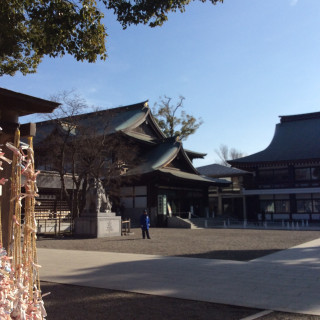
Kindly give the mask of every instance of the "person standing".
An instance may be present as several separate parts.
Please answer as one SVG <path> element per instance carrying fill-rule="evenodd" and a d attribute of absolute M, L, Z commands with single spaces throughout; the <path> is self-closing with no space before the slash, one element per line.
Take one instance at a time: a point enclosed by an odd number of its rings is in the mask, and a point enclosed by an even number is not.
<path fill-rule="evenodd" d="M 146 235 L 148 239 L 151 239 L 149 233 L 150 222 L 150 218 L 149 218 L 147 210 L 144 210 L 144 211 L 140 218 L 140 222 L 142 233 L 142 237 L 144 240 Z"/>

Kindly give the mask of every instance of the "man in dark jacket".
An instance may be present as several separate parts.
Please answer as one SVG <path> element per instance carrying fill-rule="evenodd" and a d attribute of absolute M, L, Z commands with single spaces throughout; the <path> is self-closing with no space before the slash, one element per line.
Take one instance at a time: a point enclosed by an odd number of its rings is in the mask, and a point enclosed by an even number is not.
<path fill-rule="evenodd" d="M 142 237 L 144 240 L 146 235 L 149 240 L 150 238 L 149 232 L 150 222 L 150 218 L 149 218 L 147 210 L 144 210 L 144 211 L 140 218 L 140 222 L 142 233 Z"/>

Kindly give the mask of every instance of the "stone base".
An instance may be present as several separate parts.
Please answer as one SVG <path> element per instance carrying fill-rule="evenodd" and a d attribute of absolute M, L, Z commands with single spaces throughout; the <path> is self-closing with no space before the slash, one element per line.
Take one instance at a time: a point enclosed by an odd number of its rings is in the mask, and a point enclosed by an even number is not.
<path fill-rule="evenodd" d="M 115 213 L 109 212 L 110 213 L 101 212 L 94 214 L 89 214 L 75 219 L 75 234 L 82 236 L 88 236 L 98 238 L 117 236 L 121 236 L 121 217 L 115 215 Z"/>

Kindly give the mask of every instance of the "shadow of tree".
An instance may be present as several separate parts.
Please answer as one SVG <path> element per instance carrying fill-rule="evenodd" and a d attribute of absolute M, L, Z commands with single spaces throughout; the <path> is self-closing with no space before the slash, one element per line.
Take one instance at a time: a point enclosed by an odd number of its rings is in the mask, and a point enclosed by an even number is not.
<path fill-rule="evenodd" d="M 270 249 L 268 250 L 215 250 L 201 253 L 189 254 L 176 255 L 176 256 L 192 258 L 211 259 L 225 260 L 240 261 L 248 261 L 266 256 L 274 253 L 280 251 L 277 249 Z"/>
<path fill-rule="evenodd" d="M 185 318 L 180 318 L 187 308 L 180 309 L 173 304 L 171 311 L 161 310 L 161 317 L 156 318 L 160 307 L 153 309 L 148 305 L 154 302 L 155 297 L 145 294 L 151 294 L 157 296 L 184 299 L 194 299 L 209 303 L 213 302 L 244 306 L 255 308 L 265 308 L 275 310 L 288 310 L 299 313 L 303 310 L 318 310 L 319 306 L 317 294 L 320 264 L 319 247 L 298 247 L 279 253 L 274 253 L 272 259 L 263 258 L 248 262 L 205 259 L 192 258 L 183 256 L 170 258 L 161 256 L 127 255 L 114 255 L 110 252 L 101 253 L 85 251 L 51 250 L 42 256 L 44 251 L 40 250 L 40 262 L 43 266 L 54 265 L 47 274 L 45 269 L 42 280 L 88 287 L 108 289 L 144 293 L 139 299 L 135 296 L 127 296 L 123 293 L 119 298 L 123 299 L 121 304 L 133 304 L 134 312 L 128 307 L 129 319 L 209 319 L 199 317 L 189 310 Z M 70 305 L 79 304 L 78 309 L 83 310 L 83 303 L 97 305 L 104 304 L 109 292 L 96 294 L 85 293 L 78 295 L 78 288 L 76 293 L 70 294 L 62 304 Z M 239 252 L 229 252 L 233 256 L 254 256 L 247 249 Z M 262 257 L 271 251 L 266 249 L 264 252 L 258 252 Z M 143 314 L 144 307 L 146 315 L 141 318 L 135 314 Z M 224 256 L 228 249 L 217 253 Z M 234 319 L 227 316 L 216 319 Z M 112 311 L 115 315 L 119 310 Z M 70 317 L 67 319 L 80 319 Z M 148 316 L 153 312 L 154 316 Z"/>
<path fill-rule="evenodd" d="M 189 300 L 171 298 L 119 291 L 112 290 L 71 285 L 66 285 L 47 282 L 42 282 L 41 287 L 43 292 L 51 291 L 51 295 L 45 297 L 45 305 L 48 315 L 47 320 L 96 320 L 101 319 L 116 320 L 133 319 L 145 320 L 150 319 L 155 320 L 160 319 L 173 320 L 178 319 L 219 320 L 223 319 L 236 320 L 252 315 L 261 310 L 255 309 Z"/>

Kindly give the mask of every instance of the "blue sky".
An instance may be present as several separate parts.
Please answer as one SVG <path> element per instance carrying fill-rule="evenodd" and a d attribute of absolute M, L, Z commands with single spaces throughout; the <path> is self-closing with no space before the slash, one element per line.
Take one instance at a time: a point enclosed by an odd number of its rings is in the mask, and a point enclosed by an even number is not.
<path fill-rule="evenodd" d="M 146 26 L 133 26 L 123 31 L 111 12 L 105 14 L 105 22 L 109 36 L 107 40 L 108 59 L 94 64 L 78 62 L 69 56 L 53 59 L 45 58 L 35 74 L 24 76 L 18 74 L 13 77 L 5 76 L 0 78 L 0 87 L 47 99 L 52 95 L 64 90 L 75 89 L 91 105 L 108 108 L 131 104 L 147 100 L 152 107 L 163 94 L 176 99 L 182 94 L 185 98 L 185 111 L 205 121 L 199 130 L 184 143 L 185 148 L 209 154 L 202 160 L 197 160 L 194 165 L 199 166 L 215 163 L 218 158 L 215 151 L 222 143 L 248 154 L 260 151 L 269 144 L 273 136 L 275 125 L 280 120 L 277 116 L 320 111 L 320 0 L 225 0 L 223 4 L 213 5 L 209 3 L 193 2 L 188 6 L 185 13 L 172 13 L 164 26 L 152 29 Z M 21 118 L 21 122 L 40 120 L 34 117 L 25 119 Z"/>

